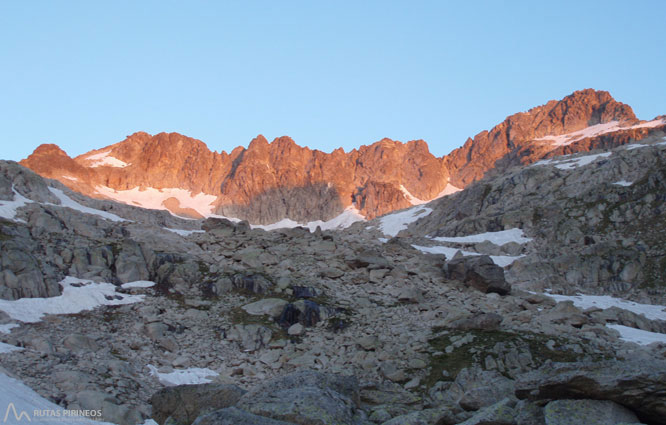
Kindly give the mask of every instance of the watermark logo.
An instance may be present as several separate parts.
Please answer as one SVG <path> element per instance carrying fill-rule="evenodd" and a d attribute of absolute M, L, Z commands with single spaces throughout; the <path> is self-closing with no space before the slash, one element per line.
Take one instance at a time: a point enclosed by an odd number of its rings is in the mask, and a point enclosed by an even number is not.
<path fill-rule="evenodd" d="M 18 410 L 12 401 L 7 406 L 6 411 L 1 423 L 16 424 L 25 420 L 24 423 L 33 422 L 34 418 L 38 424 L 47 419 L 50 423 L 59 421 L 69 425 L 76 422 L 93 420 L 98 421 L 102 420 L 102 410 L 59 409 L 34 409 L 30 413 L 23 410 Z"/>
<path fill-rule="evenodd" d="M 10 412 L 14 414 L 14 419 L 18 422 L 19 422 L 23 419 L 27 419 L 27 422 L 31 422 L 31 418 L 27 412 L 23 410 L 19 413 L 17 411 L 14 404 L 10 402 L 7 407 L 6 412 L 4 416 L 3 423 L 7 423 L 8 417 L 9 419 Z"/>

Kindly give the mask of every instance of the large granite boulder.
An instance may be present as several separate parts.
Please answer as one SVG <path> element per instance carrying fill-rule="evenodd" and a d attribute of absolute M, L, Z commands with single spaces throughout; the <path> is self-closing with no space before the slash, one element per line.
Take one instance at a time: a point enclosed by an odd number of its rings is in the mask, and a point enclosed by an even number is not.
<path fill-rule="evenodd" d="M 191 424 L 198 417 L 208 413 L 235 405 L 246 391 L 234 385 L 214 383 L 193 385 L 181 385 L 163 388 L 152 396 L 150 401 L 153 411 L 152 415 L 154 420 L 163 425 L 169 418 L 177 424 Z"/>
<path fill-rule="evenodd" d="M 448 279 L 457 280 L 482 292 L 487 293 L 493 292 L 501 295 L 505 295 L 509 293 L 511 289 L 510 285 L 506 282 L 503 269 L 495 264 L 489 256 L 485 255 L 455 258 L 445 264 L 445 272 Z"/>
<path fill-rule="evenodd" d="M 641 361 L 618 361 L 555 363 L 547 363 L 538 370 L 521 375 L 516 382 L 516 397 L 523 399 L 540 400 L 581 399 L 611 400 L 634 411 L 642 421 L 658 424 L 666 424 L 666 361 L 656 359 L 649 362 Z"/>

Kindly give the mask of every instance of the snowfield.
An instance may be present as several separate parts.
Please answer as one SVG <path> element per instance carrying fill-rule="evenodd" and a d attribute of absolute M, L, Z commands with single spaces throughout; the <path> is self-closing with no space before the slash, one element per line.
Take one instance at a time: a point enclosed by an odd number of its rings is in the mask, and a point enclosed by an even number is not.
<path fill-rule="evenodd" d="M 152 375 L 156 376 L 161 383 L 168 386 L 185 385 L 208 383 L 212 382 L 213 379 L 218 376 L 218 373 L 207 368 L 193 368 L 178 370 L 174 370 L 173 372 L 163 373 L 158 372 L 158 368 L 150 364 L 146 366 L 149 368 Z"/>
<path fill-rule="evenodd" d="M 84 206 L 75 201 L 68 196 L 61 190 L 53 187 L 49 187 L 49 190 L 61 201 L 61 205 L 49 204 L 47 205 L 51 205 L 65 207 L 69 208 L 85 213 L 99 216 L 106 219 L 117 222 L 126 220 L 114 214 L 96 209 Z"/>
<path fill-rule="evenodd" d="M 99 153 L 90 155 L 84 158 L 85 160 L 92 161 L 89 165 L 89 167 L 94 168 L 105 166 L 113 167 L 118 168 L 123 168 L 128 166 L 129 164 L 114 157 L 110 156 L 110 151 L 106 151 Z"/>
<path fill-rule="evenodd" d="M 541 160 L 531 165 L 533 166 L 553 165 L 557 168 L 563 170 L 568 170 L 582 166 L 588 165 L 601 158 L 610 156 L 613 152 L 604 152 L 602 153 L 582 156 L 575 158 L 571 158 L 567 155 L 558 157 L 560 159 L 553 159 Z"/>
<path fill-rule="evenodd" d="M 74 314 L 85 310 L 89 310 L 102 305 L 119 305 L 136 303 L 144 299 L 143 295 L 118 294 L 114 285 L 110 283 L 98 283 L 88 280 L 80 279 L 68 276 L 59 283 L 63 286 L 63 291 L 60 296 L 45 298 L 23 298 L 16 300 L 0 300 L 0 311 L 4 311 L 13 319 L 28 323 L 39 322 L 45 314 Z"/>
<path fill-rule="evenodd" d="M 106 186 L 96 186 L 95 190 L 102 195 L 110 199 L 130 205 L 133 205 L 149 209 L 168 210 L 164 203 L 171 198 L 175 198 L 179 203 L 179 208 L 188 208 L 194 210 L 204 217 L 211 216 L 212 212 L 214 208 L 213 203 L 218 198 L 214 195 L 202 193 L 193 194 L 188 190 L 177 188 L 170 188 L 158 189 L 149 187 L 142 190 L 138 187 L 127 190 L 115 190 Z"/>
<path fill-rule="evenodd" d="M 432 237 L 433 240 L 442 242 L 465 243 L 479 243 L 487 241 L 499 246 L 503 245 L 510 242 L 515 242 L 519 244 L 523 244 L 531 241 L 532 239 L 525 236 L 523 230 L 518 228 L 512 228 L 507 230 L 492 232 L 485 232 L 485 233 L 456 237 Z"/>
<path fill-rule="evenodd" d="M 0 419 L 1 423 L 16 424 L 61 425 L 74 423 L 84 425 L 114 425 L 108 422 L 104 422 L 83 417 L 75 417 L 67 418 L 65 415 L 65 409 L 44 398 L 18 380 L 8 376 L 4 373 L 0 373 L 0 407 Z M 48 411 L 53 416 L 36 416 L 34 411 Z M 148 421 L 143 425 L 151 425 Z"/>
<path fill-rule="evenodd" d="M 659 320 L 666 321 L 666 306 L 645 304 L 642 304 L 605 295 L 585 295 L 581 294 L 572 296 L 545 293 L 545 295 L 559 301 L 572 301 L 575 306 L 583 310 L 593 308 L 607 309 L 612 307 L 616 307 L 640 314 L 651 320 Z M 616 324 L 606 324 L 607 327 L 617 330 L 620 334 L 622 339 L 629 342 L 633 342 L 642 345 L 646 345 L 655 342 L 659 342 L 666 343 L 666 334 L 651 332 Z"/>
<path fill-rule="evenodd" d="M 205 233 L 205 231 L 201 230 L 192 230 L 176 229 L 164 227 L 162 228 L 185 237 L 195 233 Z"/>
<path fill-rule="evenodd" d="M 394 213 L 388 214 L 381 217 L 379 227 L 381 232 L 388 236 L 394 237 L 401 231 L 407 228 L 409 224 L 418 220 L 419 219 L 428 215 L 433 211 L 432 208 L 416 206 L 411 208 Z"/>
<path fill-rule="evenodd" d="M 318 220 L 305 223 L 299 223 L 293 220 L 286 218 L 278 222 L 266 225 L 251 225 L 251 228 L 261 229 L 269 231 L 284 228 L 304 227 L 309 229 L 311 232 L 315 231 L 318 226 L 323 230 L 342 229 L 351 226 L 354 222 L 365 221 L 365 217 L 353 206 L 349 206 L 339 215 L 330 220 L 326 221 Z"/>
<path fill-rule="evenodd" d="M 661 125 L 666 124 L 666 120 L 658 119 L 630 126 L 624 127 L 617 121 L 611 121 L 607 123 L 594 125 L 577 131 L 561 135 L 551 135 L 536 139 L 534 140 L 543 141 L 549 141 L 555 147 L 566 146 L 583 139 L 597 136 L 618 131 L 642 128 L 653 128 Z"/>
<path fill-rule="evenodd" d="M 133 281 L 135 282 L 130 282 L 122 284 L 121 286 L 123 289 L 136 288 L 145 288 L 152 287 L 157 283 L 150 281 Z"/>
<path fill-rule="evenodd" d="M 433 198 L 429 200 L 423 200 L 418 198 L 414 196 L 402 185 L 400 185 L 400 189 L 403 194 L 408 201 L 413 205 L 421 205 L 443 197 L 461 191 L 462 189 L 456 187 L 447 182 L 447 184 L 443 190 L 437 195 Z"/>
<path fill-rule="evenodd" d="M 14 195 L 14 201 L 8 201 L 0 200 L 0 217 L 8 220 L 17 221 L 21 221 L 16 218 L 17 210 L 22 207 L 29 203 L 33 202 L 20 194 L 12 188 Z"/>
<path fill-rule="evenodd" d="M 629 182 L 625 180 L 622 180 L 615 182 L 612 184 L 617 185 L 627 187 L 632 185 L 633 183 L 634 182 Z"/>
<path fill-rule="evenodd" d="M 463 256 L 477 256 L 482 254 L 475 252 L 460 250 L 461 249 L 442 246 L 437 246 L 427 247 L 427 246 L 411 245 L 416 249 L 422 252 L 434 254 L 444 254 L 448 260 L 452 259 L 459 250 Z M 524 255 L 516 256 L 504 256 L 490 255 L 490 257 L 495 264 L 501 267 L 505 267 L 511 264 L 518 259 L 524 257 Z"/>

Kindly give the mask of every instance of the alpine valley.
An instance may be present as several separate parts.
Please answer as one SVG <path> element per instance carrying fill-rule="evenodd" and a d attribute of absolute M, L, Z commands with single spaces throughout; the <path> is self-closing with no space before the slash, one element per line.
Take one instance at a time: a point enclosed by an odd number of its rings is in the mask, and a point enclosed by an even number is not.
<path fill-rule="evenodd" d="M 212 152 L 203 142 L 175 133 L 134 133 L 121 142 L 71 158 L 56 145 L 41 145 L 22 162 L 0 161 L 0 401 L 15 408 L 3 418 L 27 416 L 31 423 L 62 424 L 43 412 L 59 416 L 80 412 L 100 412 L 97 418 L 77 417 L 75 423 L 237 425 L 464 425 L 666 424 L 666 115 L 644 121 L 606 92 L 587 89 L 510 116 L 442 158 L 432 155 L 425 140 L 402 142 L 387 139 L 347 152 L 340 149 L 327 153 L 299 146 L 287 136 L 268 142 L 262 135 L 228 153 Z"/>

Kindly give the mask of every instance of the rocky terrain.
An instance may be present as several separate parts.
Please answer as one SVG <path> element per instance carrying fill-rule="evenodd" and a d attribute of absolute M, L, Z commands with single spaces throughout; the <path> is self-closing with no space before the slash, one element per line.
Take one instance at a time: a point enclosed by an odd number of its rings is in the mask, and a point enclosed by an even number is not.
<path fill-rule="evenodd" d="M 219 215 L 247 220 L 253 224 L 271 224 L 287 218 L 300 223 L 318 220 L 331 220 L 350 207 L 359 215 L 369 219 L 444 195 L 465 187 L 489 174 L 501 174 L 512 166 L 528 164 L 552 156 L 609 148 L 645 138 L 666 128 L 666 119 L 660 116 L 649 122 L 638 121 L 630 106 L 615 101 L 608 92 L 588 89 L 511 116 L 489 131 L 483 131 L 449 154 L 439 158 L 430 153 L 426 142 L 419 140 L 403 143 L 387 139 L 345 153 L 341 148 L 329 153 L 301 147 L 288 137 L 280 137 L 270 143 L 260 134 L 245 148 L 239 147 L 228 153 L 211 152 L 203 142 L 175 133 L 151 135 L 141 132 L 129 136 L 124 141 L 71 158 L 56 145 L 42 145 L 20 163 L 44 177 L 56 179 L 71 189 L 95 198 L 112 199 L 134 205 L 168 210 L 182 216 L 198 218 Z"/>
<path fill-rule="evenodd" d="M 0 330 L 2 375 L 16 378 L 61 408 L 101 410 L 104 420 L 112 423 L 207 424 L 395 425 L 440 424 L 666 424 L 666 341 L 665 251 L 666 135 L 655 126 L 635 129 L 639 134 L 610 149 L 598 135 L 596 150 L 568 156 L 552 156 L 527 166 L 508 161 L 503 171 L 472 178 L 464 191 L 371 220 L 335 232 L 294 228 L 267 231 L 215 217 L 188 220 L 158 211 L 83 196 L 18 164 L 0 161 Z M 628 115 L 631 109 L 598 95 L 605 107 L 592 115 L 603 123 Z M 51 162 L 55 174 L 76 163 L 83 174 L 105 170 L 110 186 L 115 167 L 88 168 L 48 147 L 62 160 Z M 524 137 L 543 137 L 555 131 L 574 131 L 594 122 L 570 119 L 558 124 L 554 123 Z M 259 148 L 270 151 L 277 145 L 258 141 L 242 157 Z M 592 298 L 573 297 L 577 292 L 599 296 L 597 305 L 583 305 Z M 221 156 L 210 155 L 210 167 Z M 246 179 L 260 178 L 249 170 Z M 609 295 L 634 301 L 623 303 Z M 118 160 L 130 159 L 113 151 Z"/>

